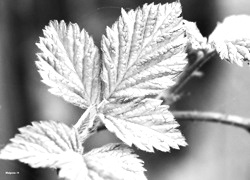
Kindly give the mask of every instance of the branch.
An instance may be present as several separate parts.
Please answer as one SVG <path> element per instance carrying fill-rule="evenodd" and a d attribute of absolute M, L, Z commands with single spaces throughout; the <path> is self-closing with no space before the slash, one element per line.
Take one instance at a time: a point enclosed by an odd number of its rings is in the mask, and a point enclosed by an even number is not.
<path fill-rule="evenodd" d="M 177 85 L 172 88 L 171 89 L 171 93 L 176 94 L 182 89 L 185 84 L 193 77 L 192 74 L 196 71 L 209 60 L 214 56 L 216 55 L 216 51 L 212 51 L 205 54 L 206 55 L 199 57 L 198 55 L 198 59 L 184 71 L 178 80 L 176 84 Z"/>
<path fill-rule="evenodd" d="M 250 132 L 250 118 L 246 118 L 234 115 L 230 115 L 214 112 L 210 112 L 190 111 L 172 111 L 172 113 L 176 119 L 177 119 L 184 122 L 185 121 L 191 121 L 206 122 L 210 122 L 219 123 L 227 125 L 231 125 L 233 126 L 242 128 Z M 97 128 L 97 131 L 107 130 L 103 123 Z"/>
<path fill-rule="evenodd" d="M 203 51 L 200 55 L 198 50 L 197 52 L 197 58 L 194 63 L 190 65 L 186 68 L 178 79 L 175 85 L 169 90 L 168 91 L 164 91 L 157 96 L 156 99 L 163 99 L 165 100 L 165 104 L 171 104 L 177 100 L 178 99 L 178 95 L 177 95 L 180 91 L 187 83 L 193 76 L 194 72 L 195 72 L 202 66 L 207 62 L 214 56 L 216 55 L 216 51 L 214 50 L 213 50 L 209 52 Z M 167 97 L 164 96 L 168 95 L 167 96 Z"/>
<path fill-rule="evenodd" d="M 211 122 L 219 123 L 227 125 L 231 125 L 233 126 L 242 128 L 250 132 L 250 119 L 234 115 L 230 115 L 214 112 L 208 112 L 190 111 L 172 111 L 172 113 L 176 119 L 183 121 L 192 120 L 190 121 Z"/>

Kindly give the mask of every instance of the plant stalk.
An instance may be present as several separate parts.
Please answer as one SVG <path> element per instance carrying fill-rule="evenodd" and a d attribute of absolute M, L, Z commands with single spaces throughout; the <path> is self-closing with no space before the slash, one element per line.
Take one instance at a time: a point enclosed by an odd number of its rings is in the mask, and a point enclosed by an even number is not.
<path fill-rule="evenodd" d="M 194 63 L 189 66 L 185 69 L 181 75 L 177 80 L 176 85 L 171 88 L 171 89 L 164 91 L 154 98 L 159 99 L 164 99 L 165 103 L 166 104 L 170 105 L 171 104 L 180 98 L 178 94 L 180 91 L 188 82 L 193 76 L 193 73 L 196 71 L 209 60 L 214 56 L 216 55 L 216 51 L 214 50 L 209 52 L 203 51 L 204 54 L 198 56 Z"/>
<path fill-rule="evenodd" d="M 209 52 L 203 56 L 199 57 L 198 58 L 197 60 L 184 71 L 178 80 L 176 84 L 177 85 L 172 88 L 171 87 L 170 93 L 175 94 L 177 94 L 189 80 L 193 77 L 192 74 L 196 71 L 209 60 L 214 56 L 216 55 L 216 51 L 212 51 L 210 52 Z"/>
<path fill-rule="evenodd" d="M 176 119 L 180 120 L 181 121 L 191 121 L 206 122 L 210 122 L 219 123 L 227 125 L 231 125 L 233 126 L 242 128 L 250 132 L 250 118 L 246 118 L 239 116 L 235 115 L 231 115 L 214 112 L 209 112 L 191 111 L 172 111 L 172 113 Z"/>

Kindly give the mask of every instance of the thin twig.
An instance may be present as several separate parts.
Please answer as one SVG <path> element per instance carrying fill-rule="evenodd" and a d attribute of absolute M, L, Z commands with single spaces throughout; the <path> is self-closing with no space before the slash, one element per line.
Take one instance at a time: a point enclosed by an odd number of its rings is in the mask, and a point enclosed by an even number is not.
<path fill-rule="evenodd" d="M 250 118 L 246 118 L 234 115 L 230 115 L 214 112 L 209 112 L 191 111 L 172 111 L 172 113 L 176 119 L 183 122 L 184 121 L 189 121 L 206 122 L 210 122 L 219 123 L 227 125 L 231 125 L 233 126 L 242 128 L 250 132 Z M 103 123 L 97 128 L 97 131 L 107 130 Z"/>
<path fill-rule="evenodd" d="M 214 56 L 216 55 L 216 51 L 212 51 L 199 58 L 191 65 L 184 71 L 178 80 L 179 81 L 175 84 L 177 85 L 173 87 L 170 92 L 173 94 L 177 94 L 189 80 L 193 77 L 192 74 L 197 70 L 209 60 Z"/>
<path fill-rule="evenodd" d="M 193 121 L 197 121 L 202 122 L 200 121 L 207 122 L 212 122 L 219 123 L 223 124 L 230 125 L 242 128 L 247 130 L 250 131 L 250 119 L 234 115 L 231 115 L 214 112 L 209 112 L 191 111 L 172 111 L 172 113 L 177 120 L 184 121 L 189 120 Z"/>
<path fill-rule="evenodd" d="M 171 89 L 164 91 L 157 96 L 156 99 L 164 99 L 165 103 L 167 104 L 171 104 L 180 98 L 178 94 L 183 87 L 184 87 L 193 76 L 194 72 L 195 72 L 203 65 L 214 56 L 216 55 L 216 51 L 214 51 L 214 50 L 209 52 L 203 51 L 201 55 L 198 54 L 198 50 L 197 53 L 197 57 L 196 61 L 185 69 L 181 75 L 177 80 L 176 85 L 171 88 Z"/>

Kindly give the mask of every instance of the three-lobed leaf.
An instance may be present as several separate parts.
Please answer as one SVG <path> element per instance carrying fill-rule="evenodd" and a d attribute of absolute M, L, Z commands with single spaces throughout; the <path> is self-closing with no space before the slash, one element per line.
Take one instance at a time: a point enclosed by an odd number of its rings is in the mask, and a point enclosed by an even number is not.
<path fill-rule="evenodd" d="M 99 59 L 98 51 L 92 40 L 84 30 L 80 32 L 79 27 L 75 24 L 66 25 L 62 20 L 59 25 L 57 21 L 52 22 L 46 28 L 44 32 L 45 38 L 41 38 L 38 47 L 44 52 L 39 55 L 38 66 L 44 82 L 51 86 L 51 90 L 68 101 L 81 107 L 87 109 L 75 126 L 79 133 L 82 142 L 89 136 L 85 136 L 86 132 L 95 130 L 97 124 L 101 119 L 110 131 L 114 132 L 121 139 L 129 145 L 134 144 L 141 149 L 152 152 L 154 148 L 164 151 L 169 151 L 169 147 L 178 148 L 178 145 L 186 145 L 185 140 L 179 131 L 175 129 L 178 125 L 169 111 L 167 106 L 161 106 L 161 101 L 147 99 L 142 100 L 149 95 L 156 95 L 174 85 L 178 76 L 184 69 L 187 63 L 186 54 L 186 47 L 191 35 L 187 36 L 187 28 L 181 16 L 181 6 L 180 2 L 175 2 L 170 4 L 167 3 L 162 5 L 146 4 L 141 8 L 127 12 L 122 9 L 122 14 L 112 27 L 107 29 L 107 35 L 102 38 L 102 65 Z M 131 118 L 125 114 L 114 113 L 118 108 L 125 112 L 135 113 Z M 103 106 L 98 104 L 100 100 L 109 101 L 110 103 Z M 107 110 L 109 105 L 114 105 L 114 112 Z M 100 84 L 99 72 L 104 83 Z M 106 109 L 99 113 L 98 109 Z M 103 92 L 100 96 L 100 88 Z M 103 67 L 100 73 L 100 66 Z M 96 106 L 102 107 L 96 109 Z"/>
<path fill-rule="evenodd" d="M 187 39 L 185 36 L 185 30 L 182 17 L 181 16 L 181 6 L 179 2 L 175 2 L 170 4 L 167 3 L 162 5 L 146 4 L 141 8 L 127 12 L 123 11 L 117 22 L 115 22 L 111 28 L 107 28 L 107 32 L 106 36 L 103 36 L 102 43 L 103 63 L 101 76 L 104 83 L 104 98 L 109 100 L 128 99 L 140 97 L 144 97 L 150 95 L 156 95 L 173 85 L 177 76 L 182 72 L 187 63 L 185 49 L 186 51 Z"/>
<path fill-rule="evenodd" d="M 231 63 L 234 63 L 240 66 L 243 66 L 243 62 L 246 61 L 249 65 L 250 59 L 250 27 L 248 22 L 250 22 L 250 16 L 244 15 L 233 15 L 235 16 L 230 16 L 224 19 L 223 23 L 218 23 L 217 26 L 213 32 L 209 37 L 209 42 L 213 48 L 217 51 L 220 56 L 221 59 L 227 61 Z"/>
<path fill-rule="evenodd" d="M 79 27 L 75 24 L 66 25 L 64 21 L 51 21 L 44 31 L 44 36 L 37 45 L 42 52 L 38 54 L 37 66 L 44 82 L 50 87 L 50 92 L 63 98 L 67 101 L 86 110 L 73 129 L 64 124 L 55 122 L 36 122 L 29 126 L 20 129 L 20 134 L 16 135 L 6 147 L 0 151 L 0 159 L 18 160 L 28 164 L 33 167 L 47 167 L 59 169 L 59 177 L 68 179 L 77 180 L 83 179 L 94 180 L 98 179 L 103 180 L 147 180 L 144 174 L 143 161 L 139 160 L 126 145 L 112 144 L 96 149 L 84 154 L 82 144 L 88 136 L 99 117 L 107 128 L 127 144 L 131 146 L 133 144 L 143 150 L 152 152 L 155 148 L 162 151 L 170 151 L 170 147 L 177 149 L 181 146 L 187 146 L 185 139 L 177 128 L 179 125 L 169 111 L 167 105 L 161 105 L 162 101 L 146 98 L 147 96 L 156 95 L 174 85 L 178 76 L 183 70 L 186 64 L 186 50 L 209 49 L 206 39 L 202 37 L 195 24 L 183 20 L 181 16 L 181 6 L 178 1 L 170 4 L 158 5 L 151 4 L 126 12 L 122 9 L 122 14 L 118 20 L 111 28 L 107 28 L 107 33 L 102 40 L 102 53 L 103 57 L 101 65 L 99 52 L 92 39 L 85 30 L 80 31 Z M 242 66 L 244 60 L 250 62 L 250 27 L 246 22 L 250 20 L 249 16 L 242 15 L 227 17 L 222 24 L 218 24 L 216 28 L 209 38 L 209 43 L 219 54 L 221 58 Z M 100 100 L 104 100 L 102 104 L 97 108 Z M 101 87 L 101 77 L 103 82 L 103 87 Z"/>
<path fill-rule="evenodd" d="M 169 111 L 167 105 L 161 105 L 162 101 L 146 98 L 147 96 L 156 95 L 174 85 L 177 78 L 187 64 L 186 53 L 186 47 L 189 40 L 186 36 L 186 27 L 181 16 L 181 6 L 179 2 L 169 4 L 157 5 L 151 4 L 126 12 L 122 9 L 122 14 L 118 21 L 111 28 L 107 28 L 107 35 L 102 38 L 102 62 L 101 64 L 99 52 L 92 39 L 85 30 L 80 31 L 78 25 L 70 23 L 51 21 L 44 31 L 44 36 L 37 45 L 42 52 L 37 55 L 39 59 L 36 63 L 43 80 L 50 88 L 50 92 L 61 97 L 67 101 L 86 110 L 78 122 L 71 128 L 62 123 L 52 122 L 36 122 L 29 126 L 20 129 L 20 134 L 16 135 L 6 147 L 0 151 L 0 159 L 18 160 L 28 164 L 33 167 L 47 167 L 59 169 L 59 177 L 74 180 L 87 179 L 114 180 L 119 179 L 124 180 L 137 179 L 146 180 L 142 161 L 138 159 L 126 145 L 116 144 L 107 145 L 84 154 L 82 144 L 101 120 L 110 131 L 114 133 L 128 145 L 135 145 L 142 150 L 153 152 L 154 148 L 163 151 L 170 151 L 170 147 L 177 149 L 186 145 L 185 139 L 177 128 L 179 125 Z"/>
<path fill-rule="evenodd" d="M 45 37 L 41 37 L 40 42 L 36 44 L 42 52 L 38 54 L 39 61 L 36 62 L 38 68 L 43 80 L 42 81 L 50 87 L 50 92 L 65 99 L 68 102 L 85 109 L 91 105 L 99 102 L 100 96 L 100 80 L 99 76 L 100 72 L 99 52 L 92 39 L 85 30 L 80 31 L 78 25 L 70 23 L 68 26 L 64 21 L 59 22 L 57 21 L 51 21 L 48 26 L 45 27 L 44 34 Z"/>
<path fill-rule="evenodd" d="M 186 146 L 185 138 L 182 135 L 180 131 L 176 129 L 179 125 L 175 120 L 173 116 L 169 111 L 167 105 L 161 105 L 162 101 L 155 99 L 136 99 L 135 101 L 120 104 L 116 103 L 108 103 L 102 108 L 103 113 L 99 115 L 105 125 L 109 131 L 113 132 L 123 141 L 127 144 L 131 146 L 133 144 L 139 148 L 145 151 L 153 152 L 155 148 L 162 151 L 170 151 L 170 147 L 177 149 L 179 149 L 179 146 Z"/>

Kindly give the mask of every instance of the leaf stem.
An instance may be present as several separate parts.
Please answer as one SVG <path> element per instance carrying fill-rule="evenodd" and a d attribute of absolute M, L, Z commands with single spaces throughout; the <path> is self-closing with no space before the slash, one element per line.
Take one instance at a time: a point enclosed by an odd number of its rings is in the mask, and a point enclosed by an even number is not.
<path fill-rule="evenodd" d="M 250 118 L 246 118 L 235 115 L 222 114 L 222 113 L 215 112 L 211 112 L 191 111 L 172 111 L 172 113 L 176 119 L 183 122 L 186 121 L 191 121 L 206 122 L 210 122 L 219 123 L 227 125 L 231 125 L 233 126 L 242 128 L 250 132 Z M 106 129 L 106 127 L 102 123 L 97 129 L 97 131 L 101 131 Z"/>
<path fill-rule="evenodd" d="M 196 71 L 209 60 L 214 56 L 216 55 L 216 51 L 214 50 L 207 52 L 205 50 L 200 54 L 198 53 L 202 51 L 201 50 L 196 52 L 197 58 L 194 63 L 189 66 L 185 69 L 181 75 L 177 80 L 176 85 L 171 88 L 171 89 L 164 91 L 157 96 L 156 99 L 164 99 L 165 103 L 170 105 L 171 104 L 177 100 L 179 96 L 178 95 L 179 92 L 187 83 L 193 76 L 193 73 Z M 166 96 L 167 93 L 167 98 Z"/>

